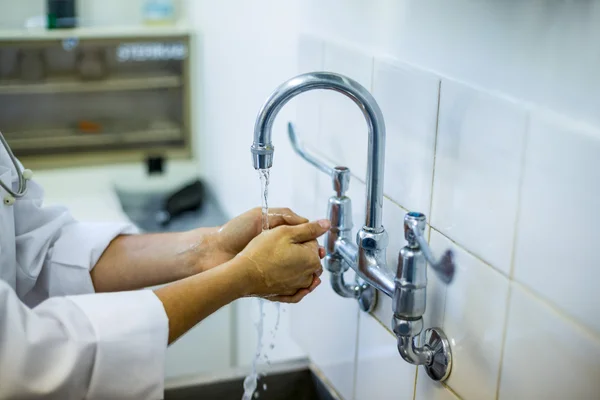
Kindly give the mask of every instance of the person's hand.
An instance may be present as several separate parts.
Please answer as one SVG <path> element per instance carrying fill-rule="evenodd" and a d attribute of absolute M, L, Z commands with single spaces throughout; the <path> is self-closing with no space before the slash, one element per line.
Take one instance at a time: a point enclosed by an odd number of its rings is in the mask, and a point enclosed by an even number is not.
<path fill-rule="evenodd" d="M 320 282 L 319 276 L 322 271 L 321 260 L 322 256 L 316 239 L 328 231 L 330 225 L 329 221 L 324 220 L 316 222 L 306 223 L 294 226 L 281 226 L 262 233 L 253 239 L 236 257 L 240 262 L 240 268 L 244 268 L 248 280 L 247 287 L 247 296 L 256 296 L 282 302 L 296 303 L 317 287 Z"/>
<path fill-rule="evenodd" d="M 232 259 L 246 247 L 250 241 L 262 232 L 262 211 L 260 207 L 251 210 L 229 221 L 219 229 L 210 235 L 203 241 L 205 246 L 204 251 L 200 254 L 196 269 L 196 272 L 201 272 L 222 264 Z M 288 208 L 270 208 L 268 213 L 269 225 L 270 229 L 285 225 L 296 225 L 307 223 L 309 220 L 298 215 Z M 324 255 L 324 249 L 319 251 Z"/>

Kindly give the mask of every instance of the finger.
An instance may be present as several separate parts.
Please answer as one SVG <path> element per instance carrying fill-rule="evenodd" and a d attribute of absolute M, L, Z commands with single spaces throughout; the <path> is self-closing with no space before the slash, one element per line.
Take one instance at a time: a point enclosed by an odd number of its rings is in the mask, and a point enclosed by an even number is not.
<path fill-rule="evenodd" d="M 312 251 L 313 251 L 318 254 L 319 254 L 319 247 L 320 249 L 318 242 L 315 240 L 311 240 L 313 241 L 306 242 L 301 244 L 307 247 Z"/>
<path fill-rule="evenodd" d="M 299 286 L 302 288 L 309 289 L 313 284 L 315 276 L 312 272 L 310 275 L 305 277 L 302 281 L 302 282 Z"/>
<path fill-rule="evenodd" d="M 284 291 L 279 295 L 287 296 L 291 296 L 294 295 L 297 291 L 299 289 L 292 289 Z"/>
<path fill-rule="evenodd" d="M 303 243 L 314 240 L 321 236 L 328 231 L 331 225 L 329 220 L 320 220 L 319 221 L 307 223 L 291 227 L 290 228 L 292 242 L 293 241 L 296 243 Z"/>
<path fill-rule="evenodd" d="M 316 272 L 315 273 L 316 276 L 319 277 L 322 275 L 323 271 L 322 267 L 321 269 Z"/>
<path fill-rule="evenodd" d="M 310 292 L 314 291 L 321 283 L 322 282 L 320 278 L 316 276 L 314 276 L 313 280 L 310 287 L 306 289 Z"/>
<path fill-rule="evenodd" d="M 325 257 L 326 253 L 326 251 L 324 247 L 319 247 L 319 256 L 322 260 Z"/>
<path fill-rule="evenodd" d="M 269 210 L 269 226 L 273 228 L 282 225 L 298 225 L 303 224 L 309 221 L 305 218 L 300 216 L 288 208 L 273 208 Z"/>
<path fill-rule="evenodd" d="M 310 293 L 307 289 L 302 289 L 292 296 L 278 296 L 274 298 L 277 301 L 284 303 L 293 303 L 291 304 L 299 303 L 304 297 Z"/>

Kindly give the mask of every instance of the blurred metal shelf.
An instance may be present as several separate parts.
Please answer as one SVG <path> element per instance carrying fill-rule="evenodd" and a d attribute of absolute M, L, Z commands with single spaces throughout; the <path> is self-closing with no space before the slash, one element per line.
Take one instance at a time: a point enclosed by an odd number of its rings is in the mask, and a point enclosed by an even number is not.
<path fill-rule="evenodd" d="M 11 42 L 36 41 L 61 40 L 75 38 L 81 39 L 146 38 L 162 37 L 167 38 L 174 37 L 189 36 L 191 32 L 190 27 L 185 24 L 176 24 L 178 25 L 158 26 L 151 26 L 101 27 L 82 27 L 71 29 L 63 29 L 49 30 L 44 28 L 22 29 L 0 29 L 0 42 Z"/>
<path fill-rule="evenodd" d="M 166 75 L 138 75 L 134 77 L 120 77 L 116 76 L 101 80 L 87 81 L 79 79 L 75 77 L 55 78 L 50 78 L 41 82 L 29 83 L 18 80 L 9 80 L 4 82 L 0 81 L 0 95 L 13 94 L 37 94 L 70 93 L 97 92 L 143 90 L 147 90 L 167 88 L 176 88 L 182 86 L 182 80 L 180 76 L 176 75 Z"/>
<path fill-rule="evenodd" d="M 81 133 L 76 129 L 64 128 L 6 132 L 5 136 L 10 145 L 15 152 L 36 149 L 40 148 L 40 143 L 43 143 L 43 147 L 58 149 L 74 149 L 95 146 L 104 146 L 108 147 L 113 145 L 142 143 L 146 144 L 153 143 L 157 143 L 183 139 L 184 136 L 181 128 L 173 124 L 165 124 L 164 126 L 132 129 L 125 129 L 113 128 L 101 133 Z"/>

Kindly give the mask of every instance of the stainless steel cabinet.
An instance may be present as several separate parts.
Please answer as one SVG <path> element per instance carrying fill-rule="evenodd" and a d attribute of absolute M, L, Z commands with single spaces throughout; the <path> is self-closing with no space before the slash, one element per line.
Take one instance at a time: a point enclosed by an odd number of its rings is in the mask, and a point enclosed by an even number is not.
<path fill-rule="evenodd" d="M 190 87 L 190 35 L 184 30 L 173 28 L 134 28 L 127 30 L 86 29 L 31 32 L 18 31 L 0 32 L 0 127 L 16 155 L 33 168 L 73 165 L 134 161 L 157 155 L 172 158 L 191 158 Z"/>

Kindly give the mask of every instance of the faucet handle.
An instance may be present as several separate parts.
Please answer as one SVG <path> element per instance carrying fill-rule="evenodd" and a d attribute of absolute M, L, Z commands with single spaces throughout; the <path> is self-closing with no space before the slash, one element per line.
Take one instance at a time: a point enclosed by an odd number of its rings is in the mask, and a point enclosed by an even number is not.
<path fill-rule="evenodd" d="M 455 270 L 455 266 L 453 258 L 453 254 L 451 250 L 446 250 L 440 259 L 436 260 L 424 236 L 426 224 L 426 218 L 424 214 L 417 212 L 409 212 L 404 219 L 404 225 L 405 237 L 411 248 L 419 248 L 427 261 L 442 280 L 447 284 L 451 282 L 453 278 Z"/>
<path fill-rule="evenodd" d="M 328 175 L 332 178 L 333 188 L 338 197 L 343 197 L 348 189 L 350 178 L 350 172 L 349 168 L 341 166 L 331 167 L 306 150 L 300 143 L 299 141 L 292 122 L 288 122 L 288 135 L 293 148 L 297 154 L 321 171 Z"/>

